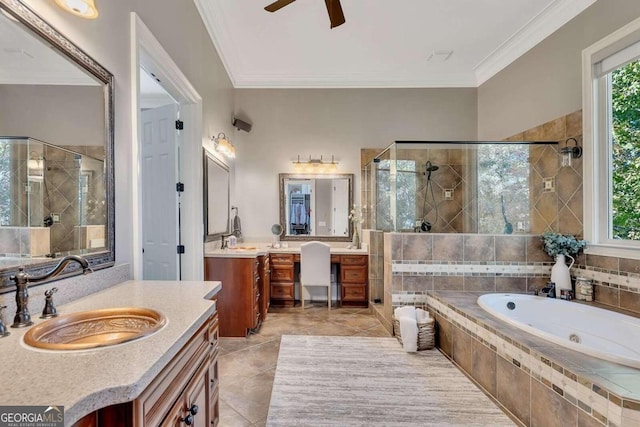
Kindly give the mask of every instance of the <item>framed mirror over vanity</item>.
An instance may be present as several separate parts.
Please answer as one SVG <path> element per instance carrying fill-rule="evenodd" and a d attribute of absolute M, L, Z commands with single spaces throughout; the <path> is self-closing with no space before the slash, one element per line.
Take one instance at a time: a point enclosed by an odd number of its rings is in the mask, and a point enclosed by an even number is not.
<path fill-rule="evenodd" d="M 283 228 L 283 234 L 280 240 L 305 241 L 313 240 L 334 241 L 351 241 L 353 234 L 353 229 L 349 219 L 349 213 L 353 203 L 353 190 L 354 174 L 279 174 L 279 189 L 280 223 Z"/>
<path fill-rule="evenodd" d="M 73 254 L 85 256 L 94 270 L 112 266 L 115 259 L 115 229 L 113 153 L 113 75 L 19 0 L 0 0 L 0 292 L 11 291 L 13 287 L 9 279 L 23 265 L 29 274 L 37 275 L 52 268 L 62 256 Z M 81 273 L 77 265 L 71 263 L 61 277 Z"/>

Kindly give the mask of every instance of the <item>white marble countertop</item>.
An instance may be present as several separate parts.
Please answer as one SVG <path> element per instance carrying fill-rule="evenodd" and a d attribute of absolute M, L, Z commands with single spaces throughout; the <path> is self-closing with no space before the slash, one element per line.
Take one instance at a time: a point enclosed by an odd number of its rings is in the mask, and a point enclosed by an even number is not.
<path fill-rule="evenodd" d="M 83 416 L 96 410 L 114 404 L 133 400 L 145 389 L 215 310 L 215 303 L 210 300 L 221 288 L 220 282 L 204 281 L 128 281 L 56 308 L 60 315 L 101 308 L 126 307 L 142 307 L 154 309 L 165 315 L 168 320 L 166 325 L 158 332 L 142 339 L 99 349 L 76 351 L 48 351 L 34 349 L 23 344 L 23 336 L 29 328 L 9 328 L 11 335 L 0 340 L 0 375 L 3 385 L 0 389 L 0 405 L 64 405 L 65 425 L 71 425 Z M 31 313 L 35 325 L 45 321 L 39 318 L 39 313 Z"/>
<path fill-rule="evenodd" d="M 217 257 L 240 258 L 254 258 L 258 256 L 273 253 L 300 254 L 300 245 L 286 247 L 272 248 L 271 245 L 261 244 L 260 245 L 242 244 L 235 248 L 207 250 L 205 252 L 205 257 Z M 331 254 L 344 255 L 367 255 L 368 253 L 367 248 L 359 249 L 347 248 L 347 243 L 343 243 L 344 247 L 331 247 L 330 250 Z"/>

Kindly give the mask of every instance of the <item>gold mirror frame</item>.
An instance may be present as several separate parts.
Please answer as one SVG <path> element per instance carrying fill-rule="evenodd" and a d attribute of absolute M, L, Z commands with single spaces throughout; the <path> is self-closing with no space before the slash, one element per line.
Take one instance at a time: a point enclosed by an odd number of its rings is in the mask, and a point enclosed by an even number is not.
<path fill-rule="evenodd" d="M 279 175 L 279 207 L 280 213 L 279 218 L 279 222 L 285 231 L 280 237 L 280 241 L 321 241 L 348 242 L 352 240 L 353 236 L 353 224 L 349 222 L 349 236 L 328 236 L 316 235 L 312 236 L 306 235 L 286 235 L 286 203 L 287 197 L 285 189 L 285 181 L 292 179 L 347 179 L 349 184 L 349 199 L 347 211 L 347 216 L 354 201 L 354 174 L 293 174 L 283 173 Z"/>
<path fill-rule="evenodd" d="M 101 65 L 42 18 L 33 10 L 19 0 L 0 0 L 0 10 L 7 15 L 14 18 L 27 29 L 57 50 L 91 75 L 103 85 L 105 109 L 105 195 L 107 207 L 106 212 L 106 250 L 84 255 L 94 270 L 110 267 L 115 264 L 115 219 L 114 158 L 114 94 L 113 75 Z M 0 270 L 0 292 L 12 291 L 14 287 L 9 278 L 18 272 L 18 265 Z M 58 258 L 53 260 L 25 265 L 25 271 L 30 274 L 39 275 L 49 270 L 59 262 Z M 74 275 L 81 274 L 82 270 L 77 264 L 73 263 L 57 279 Z"/>

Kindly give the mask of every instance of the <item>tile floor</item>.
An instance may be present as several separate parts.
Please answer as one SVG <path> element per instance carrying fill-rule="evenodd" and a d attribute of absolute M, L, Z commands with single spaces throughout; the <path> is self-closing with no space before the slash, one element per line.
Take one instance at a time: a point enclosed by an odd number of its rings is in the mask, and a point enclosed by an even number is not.
<path fill-rule="evenodd" d="M 335 308 L 329 311 L 325 304 L 306 304 L 304 311 L 300 308 L 278 309 L 272 308 L 258 333 L 245 338 L 220 338 L 219 374 L 220 378 L 220 426 L 229 427 L 265 426 L 267 417 L 280 343 L 281 335 L 311 335 L 385 337 L 390 335 L 372 314 L 369 309 L 347 308 Z"/>

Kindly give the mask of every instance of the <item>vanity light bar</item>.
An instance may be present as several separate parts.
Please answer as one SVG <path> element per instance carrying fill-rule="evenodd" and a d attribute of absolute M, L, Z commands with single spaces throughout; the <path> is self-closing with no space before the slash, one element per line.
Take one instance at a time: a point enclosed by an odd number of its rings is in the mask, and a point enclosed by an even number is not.
<path fill-rule="evenodd" d="M 313 159 L 310 155 L 308 161 L 300 161 L 300 155 L 298 155 L 297 160 L 292 162 L 294 166 L 294 170 L 297 172 L 303 172 L 326 173 L 333 172 L 337 171 L 338 162 L 335 159 L 333 154 L 332 156 L 332 160 L 329 162 L 324 161 L 322 156 L 318 159 Z"/>

